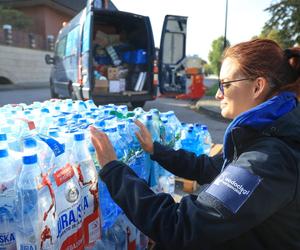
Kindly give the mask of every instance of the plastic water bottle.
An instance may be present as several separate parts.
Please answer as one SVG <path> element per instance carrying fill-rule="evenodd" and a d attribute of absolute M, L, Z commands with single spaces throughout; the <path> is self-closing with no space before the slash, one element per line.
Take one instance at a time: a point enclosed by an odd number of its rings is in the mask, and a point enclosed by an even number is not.
<path fill-rule="evenodd" d="M 116 126 L 114 126 L 105 130 L 109 138 L 110 139 L 116 153 L 118 160 L 123 161 L 125 162 L 128 156 L 128 150 L 126 144 L 126 143 L 119 134 Z"/>
<path fill-rule="evenodd" d="M 17 168 L 16 163 L 12 158 L 8 150 L 7 139 L 6 134 L 0 134 L 0 240 L 0 249 L 16 249 L 15 230 L 15 213 L 14 215 L 15 208 L 16 186 L 15 184 L 17 172 Z"/>
<path fill-rule="evenodd" d="M 196 153 L 197 152 L 196 143 L 196 139 L 197 137 L 194 131 L 193 126 L 189 126 L 186 131 L 185 131 L 181 140 L 181 144 L 182 148 L 188 151 Z"/>
<path fill-rule="evenodd" d="M 168 111 L 166 114 L 167 117 L 171 126 L 172 126 L 174 131 L 175 131 L 175 148 L 176 150 L 180 148 L 181 146 L 180 142 L 182 127 L 180 122 L 176 116 L 174 112 L 175 111 Z"/>
<path fill-rule="evenodd" d="M 17 220 L 16 235 L 17 249 L 39 249 L 40 237 L 40 228 L 41 216 L 39 215 L 38 200 L 38 189 L 39 177 L 41 176 L 41 172 L 38 163 L 38 159 L 36 154 L 32 155 L 23 156 L 23 166 L 19 177 L 17 183 L 17 211 L 16 209 Z"/>
<path fill-rule="evenodd" d="M 55 249 L 67 248 L 73 245 L 76 245 L 83 248 L 84 243 L 82 223 L 84 217 L 81 204 L 81 190 L 74 170 L 69 161 L 69 151 L 65 150 L 55 157 L 54 162 L 54 167 L 50 175 L 53 189 L 54 187 L 54 197 L 50 197 L 50 201 L 55 202 L 54 206 L 49 205 L 47 209 L 48 217 L 52 218 L 54 213 L 57 225 L 56 232 L 53 238 L 57 239 L 57 248 Z M 69 223 L 65 223 L 67 217 Z M 65 148 L 64 144 L 61 145 Z"/>
<path fill-rule="evenodd" d="M 210 134 L 206 125 L 202 125 L 203 141 L 203 150 L 205 154 L 209 155 L 212 143 L 211 135 Z"/>
<path fill-rule="evenodd" d="M 158 191 L 161 191 L 167 193 L 173 194 L 175 190 L 175 176 L 171 173 L 160 166 L 159 171 Z M 163 144 L 172 147 L 176 146 L 175 145 L 175 131 L 173 131 L 172 125 L 171 127 L 167 118 L 163 118 L 162 120 L 161 131 L 161 136 Z"/>
<path fill-rule="evenodd" d="M 82 203 L 82 209 L 84 216 L 83 226 L 84 238 L 85 246 L 91 247 L 100 237 L 101 233 L 100 214 L 99 206 L 98 181 L 98 175 L 89 151 L 88 146 L 85 140 L 85 135 L 82 131 L 74 134 L 74 138 L 73 153 L 74 160 L 77 177 L 81 188 L 82 195 L 81 205 Z"/>
<path fill-rule="evenodd" d="M 150 159 L 150 155 L 148 153 L 146 156 L 146 163 L 149 168 L 150 172 L 150 188 L 151 186 L 154 191 L 157 191 L 157 186 L 159 182 L 160 166 L 155 162 Z M 160 141 L 160 134 L 158 130 L 160 126 L 156 126 L 155 122 L 153 122 L 153 118 L 152 114 L 147 114 L 146 117 L 146 126 L 150 133 L 151 133 L 152 139 L 154 141 Z"/>
<path fill-rule="evenodd" d="M 197 156 L 198 156 L 204 153 L 204 135 L 202 127 L 204 126 L 204 125 L 197 123 L 195 124 L 194 125 L 194 129 L 196 136 L 197 140 L 196 138 L 197 144 L 196 142 L 197 147 L 196 148 L 196 152 Z"/>

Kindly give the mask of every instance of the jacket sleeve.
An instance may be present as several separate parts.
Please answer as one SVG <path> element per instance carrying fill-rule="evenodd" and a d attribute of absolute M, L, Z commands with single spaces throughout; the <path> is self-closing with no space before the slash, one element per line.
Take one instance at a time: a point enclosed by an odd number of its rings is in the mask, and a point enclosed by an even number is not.
<path fill-rule="evenodd" d="M 206 249 L 215 245 L 221 245 L 226 241 L 235 238 L 261 223 L 293 200 L 297 184 L 297 178 L 294 161 L 289 157 L 284 157 L 289 154 L 286 150 L 270 145 L 267 151 L 266 146 L 253 148 L 242 154 L 234 164 L 234 168 L 248 172 L 253 176 L 258 177 L 261 181 L 255 189 L 251 189 L 251 193 L 241 206 L 234 212 L 223 202 L 207 191 L 211 187 L 220 183 L 219 176 L 197 196 L 190 195 L 183 197 L 180 203 L 175 203 L 170 194 L 154 194 L 144 181 L 138 178 L 132 170 L 121 162 L 114 161 L 106 165 L 100 172 L 100 176 L 106 184 L 113 199 L 123 210 L 129 219 L 144 233 L 159 244 L 165 249 Z M 238 177 L 236 181 L 232 182 L 236 187 L 242 188 Z M 228 187 L 220 185 L 225 195 Z M 274 193 L 281 193 L 275 196 Z"/>
<path fill-rule="evenodd" d="M 204 154 L 198 157 L 193 153 L 182 149 L 176 150 L 166 146 L 162 145 L 158 142 L 154 142 L 154 152 L 151 156 L 151 159 L 156 161 L 163 167 L 167 170 L 175 175 L 180 177 L 185 178 L 192 180 L 196 180 L 199 184 L 203 184 L 211 182 L 220 172 L 223 164 L 223 159 L 221 154 L 214 157 L 209 157 Z"/>

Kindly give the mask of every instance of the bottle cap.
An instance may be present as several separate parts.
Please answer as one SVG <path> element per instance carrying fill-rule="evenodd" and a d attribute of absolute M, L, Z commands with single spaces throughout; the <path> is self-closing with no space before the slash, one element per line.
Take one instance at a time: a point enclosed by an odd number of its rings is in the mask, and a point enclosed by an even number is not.
<path fill-rule="evenodd" d="M 50 113 L 48 108 L 42 108 L 41 111 L 43 113 Z"/>
<path fill-rule="evenodd" d="M 74 136 L 74 140 L 77 141 L 83 141 L 85 139 L 84 134 L 85 133 L 75 133 Z"/>
<path fill-rule="evenodd" d="M 7 135 L 5 133 L 1 133 L 0 136 L 0 141 L 7 141 Z"/>
<path fill-rule="evenodd" d="M 125 127 L 125 123 L 119 123 L 118 126 L 119 129 L 124 129 Z"/>
<path fill-rule="evenodd" d="M 0 158 L 3 158 L 8 156 L 8 150 L 6 149 L 1 149 L 0 152 Z"/>
<path fill-rule="evenodd" d="M 24 147 L 27 148 L 32 148 L 37 146 L 37 143 L 35 139 L 33 138 L 25 138 L 24 141 Z"/>
<path fill-rule="evenodd" d="M 32 164 L 37 163 L 37 155 L 35 154 L 36 155 L 24 156 L 23 157 L 23 164 Z"/>

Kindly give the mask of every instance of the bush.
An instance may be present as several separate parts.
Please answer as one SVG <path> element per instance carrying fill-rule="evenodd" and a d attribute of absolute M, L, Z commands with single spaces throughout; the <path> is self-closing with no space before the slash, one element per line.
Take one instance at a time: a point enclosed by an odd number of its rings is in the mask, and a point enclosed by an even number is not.
<path fill-rule="evenodd" d="M 218 84 L 215 84 L 213 85 L 209 88 L 206 90 L 206 96 L 215 96 L 216 93 L 218 89 Z"/>

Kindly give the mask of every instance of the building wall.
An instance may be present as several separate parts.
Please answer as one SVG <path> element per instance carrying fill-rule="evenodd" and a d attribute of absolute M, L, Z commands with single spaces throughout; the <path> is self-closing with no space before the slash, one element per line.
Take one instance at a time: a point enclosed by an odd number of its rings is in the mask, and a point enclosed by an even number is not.
<path fill-rule="evenodd" d="M 32 31 L 45 37 L 46 38 L 48 34 L 49 35 L 53 35 L 56 37 L 58 33 L 62 26 L 62 23 L 66 21 L 67 22 L 72 19 L 72 15 L 65 14 L 59 11 L 47 6 L 39 5 L 41 6 L 35 6 L 18 8 L 19 11 L 21 11 L 28 16 L 30 16 L 33 20 L 34 24 L 32 28 Z"/>
<path fill-rule="evenodd" d="M 48 86 L 49 82 L 51 66 L 46 64 L 44 59 L 45 55 L 50 52 L 45 51 L 29 49 L 6 46 L 0 45 L 0 53 L 1 57 L 0 62 L 0 77 L 4 77 L 10 80 L 13 84 L 20 85 L 39 85 Z"/>

